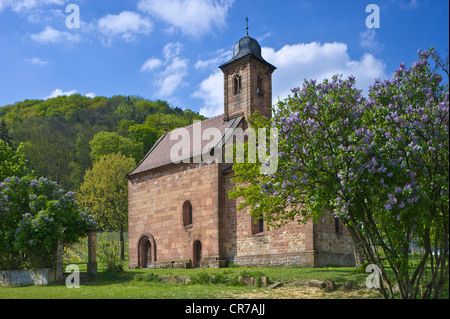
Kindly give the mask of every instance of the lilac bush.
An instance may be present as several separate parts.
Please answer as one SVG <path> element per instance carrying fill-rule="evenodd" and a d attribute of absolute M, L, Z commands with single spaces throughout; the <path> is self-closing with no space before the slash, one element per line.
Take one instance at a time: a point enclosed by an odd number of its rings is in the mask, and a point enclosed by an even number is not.
<path fill-rule="evenodd" d="M 395 272 L 402 297 L 413 297 L 417 295 L 424 265 L 429 262 L 431 267 L 431 279 L 424 289 L 423 297 L 439 297 L 448 277 L 448 265 L 449 233 L 448 229 L 449 207 L 449 146 L 448 125 L 449 99 L 448 86 L 443 85 L 443 77 L 431 66 L 438 63 L 439 57 L 432 48 L 426 52 L 418 51 L 419 59 L 409 70 L 402 63 L 392 79 L 382 82 L 376 81 L 370 92 L 366 105 L 368 109 L 366 123 L 369 128 L 377 133 L 374 139 L 374 146 L 378 151 L 378 165 L 386 166 L 386 171 L 378 174 L 377 178 L 382 179 L 384 183 L 372 184 L 369 189 L 378 194 L 376 199 L 381 205 L 374 205 L 371 211 L 379 222 L 381 231 L 376 234 L 385 251 L 393 252 L 385 254 L 392 268 L 399 270 Z M 408 246 L 411 240 L 416 240 L 425 248 L 425 253 L 419 266 L 410 277 L 408 270 Z M 391 243 L 387 244 L 381 238 L 390 238 Z"/>
<path fill-rule="evenodd" d="M 403 62 L 392 79 L 382 81 L 376 79 L 366 98 L 355 86 L 355 79 L 336 76 L 319 84 L 314 80 L 306 81 L 301 88 L 292 89 L 292 95 L 277 104 L 272 122 L 279 130 L 279 159 L 277 172 L 263 176 L 251 175 L 248 164 L 235 167 L 236 181 L 243 183 L 252 193 L 240 186 L 236 187 L 234 196 L 244 196 L 243 206 L 250 206 L 251 215 L 264 214 L 264 218 L 270 226 L 277 226 L 288 220 L 298 219 L 305 221 L 320 217 L 327 210 L 344 221 L 353 238 L 355 246 L 361 247 L 364 258 L 380 267 L 384 285 L 381 289 L 386 298 L 394 296 L 392 277 L 388 278 L 385 266 L 392 270 L 402 298 L 416 298 L 421 288 L 423 298 L 440 297 L 448 275 L 448 210 L 449 204 L 448 163 L 448 86 L 443 86 L 443 79 L 436 67 L 439 58 L 434 49 L 423 52 L 419 51 L 419 59 L 408 70 Z M 426 251 L 416 269 L 410 269 L 408 247 L 413 240 L 423 246 Z M 431 265 L 431 281 L 423 282 L 423 276 L 427 264 Z"/>
<path fill-rule="evenodd" d="M 28 177 L 8 177 L 0 185 L 0 265 L 4 268 L 22 268 L 27 267 L 36 268 L 52 266 L 55 260 L 58 240 L 62 240 L 64 246 L 72 244 L 85 235 L 87 231 L 94 229 L 96 225 L 89 211 L 79 209 L 75 199 L 75 192 L 64 192 L 57 184 L 45 178 L 35 179 Z"/>

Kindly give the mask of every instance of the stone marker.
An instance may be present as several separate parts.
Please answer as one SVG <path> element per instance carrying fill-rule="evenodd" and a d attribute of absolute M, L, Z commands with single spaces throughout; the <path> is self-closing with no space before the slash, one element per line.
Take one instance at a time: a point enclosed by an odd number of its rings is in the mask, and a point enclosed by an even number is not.
<path fill-rule="evenodd" d="M 352 283 L 344 283 L 343 289 L 345 290 L 343 291 L 347 291 L 347 292 L 352 290 L 353 288 Z"/>
<path fill-rule="evenodd" d="M 319 288 L 323 288 L 324 286 L 324 282 L 322 281 L 313 279 L 308 282 L 308 285 L 311 287 Z"/>
<path fill-rule="evenodd" d="M 284 284 L 281 282 L 277 282 L 269 286 L 270 289 L 275 289 L 280 287 Z"/>
<path fill-rule="evenodd" d="M 268 286 L 270 282 L 267 276 L 262 276 L 261 279 L 261 286 L 266 287 Z"/>
<path fill-rule="evenodd" d="M 335 283 L 333 283 L 335 282 L 331 280 L 327 280 L 324 282 L 325 288 L 325 290 L 329 292 L 336 290 L 336 288 L 337 288 Z"/>

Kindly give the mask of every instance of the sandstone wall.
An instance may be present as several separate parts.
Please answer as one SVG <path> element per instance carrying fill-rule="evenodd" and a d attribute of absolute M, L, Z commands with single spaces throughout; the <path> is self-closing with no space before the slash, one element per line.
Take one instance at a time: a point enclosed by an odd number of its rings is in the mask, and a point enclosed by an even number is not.
<path fill-rule="evenodd" d="M 246 266 L 313 266 L 313 242 L 312 229 L 311 225 L 300 224 L 296 221 L 292 221 L 280 228 L 267 231 L 265 226 L 263 232 L 259 232 L 257 227 L 254 226 L 254 220 L 249 214 L 247 209 L 241 211 L 237 211 L 237 207 L 242 200 L 234 201 L 225 196 L 225 211 L 224 234 L 222 242 L 222 250 L 225 259 L 236 264 Z M 233 188 L 232 172 L 224 177 L 224 190 L 226 194 Z"/>
<path fill-rule="evenodd" d="M 214 164 L 209 165 L 199 164 L 185 164 L 172 167 L 139 177 L 129 182 L 129 244 L 130 266 L 138 266 L 138 244 L 142 235 L 151 235 L 154 239 L 155 251 L 154 264 L 177 262 L 188 262 L 193 260 L 193 244 L 197 239 L 202 243 L 202 256 L 205 262 L 211 259 L 215 260 L 219 256 L 218 233 L 219 216 L 218 211 L 219 178 L 220 165 Z M 183 204 L 189 200 L 193 208 L 193 224 L 184 227 L 182 210 Z"/>

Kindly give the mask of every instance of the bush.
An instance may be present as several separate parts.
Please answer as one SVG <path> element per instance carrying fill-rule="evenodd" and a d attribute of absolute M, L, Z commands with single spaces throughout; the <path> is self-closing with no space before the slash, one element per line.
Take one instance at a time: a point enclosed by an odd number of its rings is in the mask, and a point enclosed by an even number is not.
<path fill-rule="evenodd" d="M 110 243 L 105 243 L 99 245 L 100 250 L 99 259 L 104 266 L 106 267 L 106 271 L 111 272 L 123 272 L 123 263 L 120 257 L 120 250 L 119 245 L 114 244 Z"/>
<path fill-rule="evenodd" d="M 41 268 L 50 267 L 55 263 L 57 244 L 60 239 L 66 247 L 76 242 L 90 230 L 97 227 L 89 212 L 80 210 L 75 200 L 75 192 L 66 192 L 55 183 L 45 178 L 36 179 L 26 176 L 21 178 L 17 177 L 7 177 L 0 185 L 0 267 L 21 269 L 26 268 Z"/>
<path fill-rule="evenodd" d="M 210 277 L 206 271 L 203 271 L 198 274 L 191 277 L 191 279 L 190 283 L 193 284 L 205 284 L 209 283 L 211 278 Z"/>
<path fill-rule="evenodd" d="M 148 282 L 160 282 L 162 281 L 161 277 L 153 273 L 147 273 L 149 274 L 144 274 L 140 277 L 144 280 Z"/>
<path fill-rule="evenodd" d="M 370 262 L 366 261 L 364 263 L 359 266 L 360 267 L 355 268 L 354 272 L 357 273 L 362 274 L 366 272 L 366 269 L 369 263 Z"/>

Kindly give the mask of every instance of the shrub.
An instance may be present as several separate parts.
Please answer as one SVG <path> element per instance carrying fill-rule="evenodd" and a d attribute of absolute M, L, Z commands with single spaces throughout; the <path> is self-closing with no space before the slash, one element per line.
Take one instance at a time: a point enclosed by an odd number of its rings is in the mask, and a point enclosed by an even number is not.
<path fill-rule="evenodd" d="M 123 263 L 120 257 L 120 252 L 119 245 L 114 244 L 110 243 L 105 243 L 99 245 L 100 250 L 99 259 L 104 266 L 106 267 L 106 271 L 111 272 L 123 272 Z"/>
<path fill-rule="evenodd" d="M 354 272 L 357 273 L 362 274 L 366 272 L 366 269 L 369 263 L 370 262 L 366 261 L 364 263 L 359 266 L 360 267 L 355 268 Z"/>
<path fill-rule="evenodd" d="M 203 271 L 198 274 L 191 277 L 191 279 L 190 283 L 193 284 L 206 284 L 210 282 L 210 275 L 205 271 Z"/>
<path fill-rule="evenodd" d="M 0 185 L 0 267 L 14 268 L 18 269 L 25 268 L 35 268 L 50 267 L 55 263 L 57 246 L 60 239 L 65 247 L 73 244 L 89 230 L 94 229 L 96 225 L 88 211 L 80 210 L 75 200 L 75 192 L 65 192 L 56 183 L 44 178 L 36 179 L 26 176 L 21 178 L 15 177 L 7 177 Z"/>

